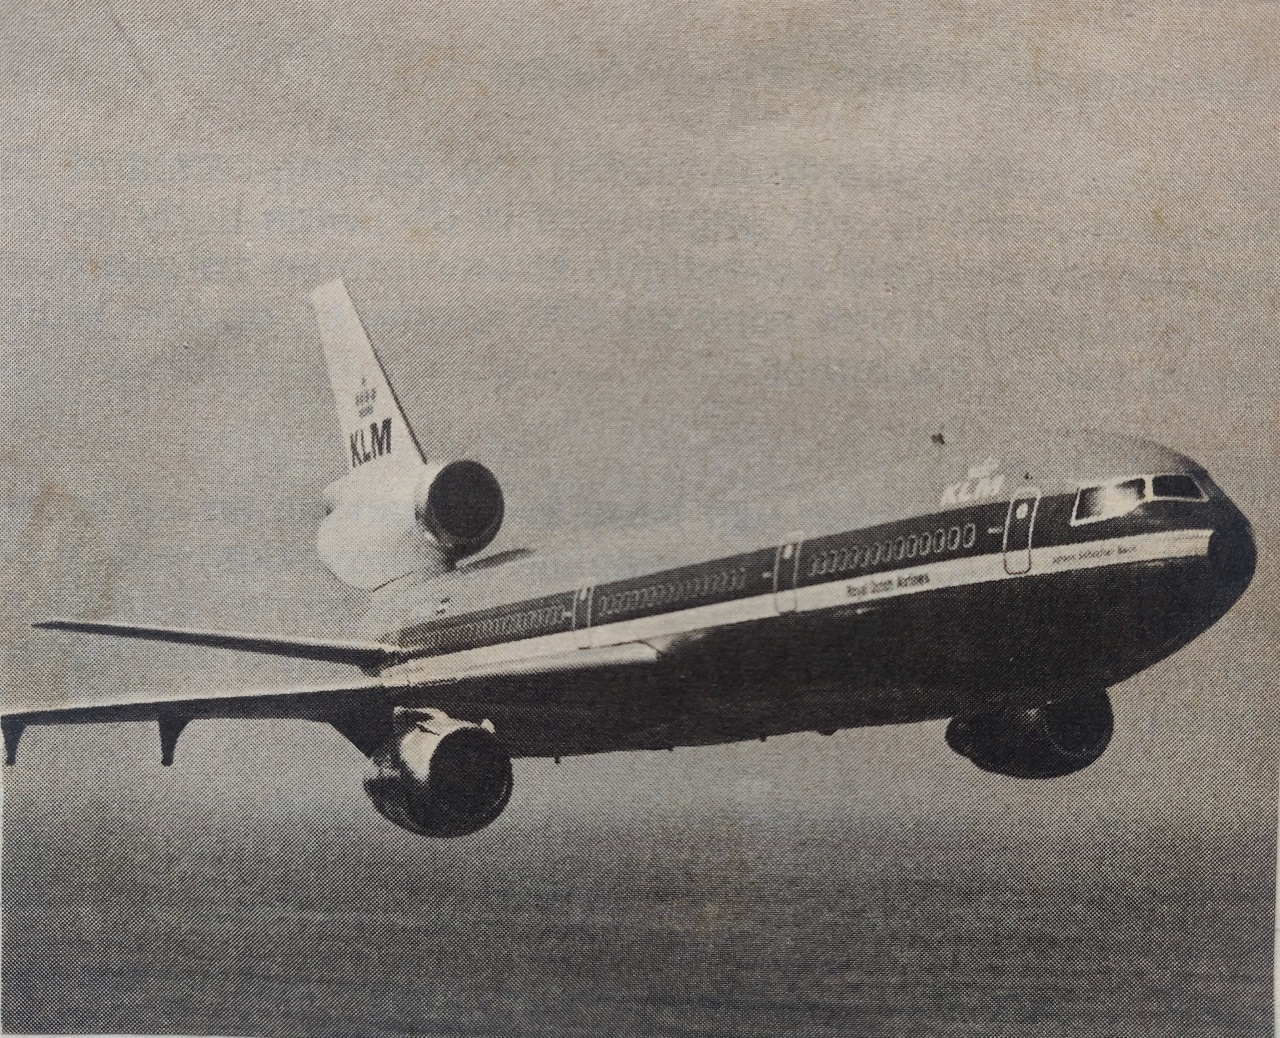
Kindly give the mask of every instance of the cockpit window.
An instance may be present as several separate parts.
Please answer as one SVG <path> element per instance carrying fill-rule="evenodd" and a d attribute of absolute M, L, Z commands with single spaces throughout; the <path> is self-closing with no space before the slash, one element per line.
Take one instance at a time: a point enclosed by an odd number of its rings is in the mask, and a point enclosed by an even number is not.
<path fill-rule="evenodd" d="M 1080 489 L 1078 494 L 1073 517 L 1073 523 L 1094 522 L 1127 514 L 1143 502 L 1146 496 L 1146 479 L 1142 476 Z"/>
<path fill-rule="evenodd" d="M 1181 474 L 1159 475 L 1152 477 L 1152 499 L 1186 500 L 1201 501 L 1206 500 L 1206 496 L 1197 481 L 1190 475 L 1181 472 Z"/>
<path fill-rule="evenodd" d="M 1078 492 L 1072 520 L 1072 524 L 1090 523 L 1126 515 L 1145 501 L 1158 500 L 1207 501 L 1208 497 L 1199 482 L 1188 473 L 1131 477 L 1082 488 Z"/>

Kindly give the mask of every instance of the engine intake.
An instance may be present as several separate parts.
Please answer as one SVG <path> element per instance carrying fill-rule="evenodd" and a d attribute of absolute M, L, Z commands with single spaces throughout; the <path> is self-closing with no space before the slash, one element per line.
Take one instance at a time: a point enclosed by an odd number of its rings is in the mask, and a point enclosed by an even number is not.
<path fill-rule="evenodd" d="M 419 523 L 424 526 L 446 552 L 456 558 L 480 550 L 493 540 L 501 526 L 504 514 L 504 499 L 500 483 L 490 470 L 480 463 L 468 460 L 459 460 L 444 465 L 433 477 L 415 502 L 415 514 Z"/>
<path fill-rule="evenodd" d="M 421 836 L 448 837 L 471 834 L 496 819 L 509 801 L 513 784 L 511 757 L 488 727 L 460 721 L 436 710 L 399 710 L 395 718 L 395 732 L 389 741 L 372 757 L 372 768 L 363 785 L 378 811 L 394 823 Z"/>
<path fill-rule="evenodd" d="M 969 759 L 980 769 L 1012 777 L 1040 779 L 1058 777 L 1083 769 L 1098 759 L 1109 744 L 1113 731 L 1113 714 L 1108 696 L 1106 692 L 1060 700 L 1027 710 L 1014 710 L 952 718 L 946 730 L 946 741 L 953 750 Z"/>

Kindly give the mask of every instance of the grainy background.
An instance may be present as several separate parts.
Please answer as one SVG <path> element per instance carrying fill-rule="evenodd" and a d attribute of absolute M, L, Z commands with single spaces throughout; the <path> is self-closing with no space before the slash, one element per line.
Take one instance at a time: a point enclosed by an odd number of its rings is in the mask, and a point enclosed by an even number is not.
<path fill-rule="evenodd" d="M 736 494 L 847 472 L 868 429 L 953 427 L 973 414 L 1019 427 L 1080 425 L 1150 435 L 1203 461 L 1256 523 L 1261 557 L 1253 589 L 1211 633 L 1116 691 L 1116 741 L 1094 768 L 1049 784 L 984 776 L 944 749 L 940 724 L 516 767 L 517 796 L 495 826 L 461 842 L 428 843 L 389 827 L 362 798 L 358 755 L 333 732 L 309 724 L 194 724 L 165 773 L 146 725 L 27 732 L 22 767 L 4 773 L 3 1018 L 5 1029 L 271 1034 L 1269 1034 L 1277 760 L 1277 257 L 1280 253 L 1280 15 L 1274 5 L 1119 3 L 393 4 L 0 4 L 0 624 L 5 702 L 292 683 L 336 672 L 222 653 L 35 636 L 30 619 L 70 612 L 316 634 L 350 631 L 362 602 L 332 582 L 312 553 L 319 491 L 344 464 L 306 293 L 342 273 L 424 442 L 490 463 L 508 488 L 507 548 L 566 526 L 700 520 Z"/>

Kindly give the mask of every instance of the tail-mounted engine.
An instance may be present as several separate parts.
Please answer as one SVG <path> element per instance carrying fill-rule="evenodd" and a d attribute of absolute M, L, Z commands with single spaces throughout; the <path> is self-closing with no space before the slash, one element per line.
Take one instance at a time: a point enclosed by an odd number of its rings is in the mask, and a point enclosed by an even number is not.
<path fill-rule="evenodd" d="M 370 591 L 409 573 L 447 571 L 460 559 L 487 546 L 501 529 L 505 503 L 499 481 L 487 467 L 475 461 L 459 460 L 443 464 L 427 465 L 415 462 L 393 466 L 371 464 L 355 468 L 324 491 L 328 512 L 318 531 L 317 548 L 322 559 L 340 581 Z"/>
<path fill-rule="evenodd" d="M 983 770 L 1019 778 L 1054 778 L 1083 769 L 1099 758 L 1109 743 L 1113 730 L 1113 715 L 1108 696 L 1104 692 L 1061 700 L 1027 710 L 1015 710 L 952 718 L 946 730 L 946 741 L 953 750 L 966 757 Z"/>
<path fill-rule="evenodd" d="M 415 518 L 451 561 L 480 550 L 491 542 L 500 528 L 504 514 L 504 498 L 499 482 L 488 468 L 474 461 L 460 460 L 442 466 L 420 481 L 414 500 Z"/>
<path fill-rule="evenodd" d="M 364 781 L 365 789 L 378 811 L 397 825 L 419 834 L 438 838 L 471 834 L 498 818 L 510 798 L 513 783 L 511 758 L 486 721 L 482 726 L 455 719 L 438 710 L 412 710 L 401 708 L 395 712 L 392 737 L 371 758 L 372 769 Z"/>

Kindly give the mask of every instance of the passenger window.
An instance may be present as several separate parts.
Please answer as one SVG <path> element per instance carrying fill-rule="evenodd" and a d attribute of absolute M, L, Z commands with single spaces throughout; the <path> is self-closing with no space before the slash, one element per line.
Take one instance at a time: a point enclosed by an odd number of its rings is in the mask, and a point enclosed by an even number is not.
<path fill-rule="evenodd" d="M 1185 474 L 1156 475 L 1152 480 L 1153 498 L 1158 499 L 1203 501 L 1207 499 L 1202 489 L 1192 476 Z"/>
<path fill-rule="evenodd" d="M 1131 511 L 1144 501 L 1146 494 L 1146 480 L 1141 477 L 1081 489 L 1078 494 L 1072 523 L 1088 523 L 1121 516 Z"/>

